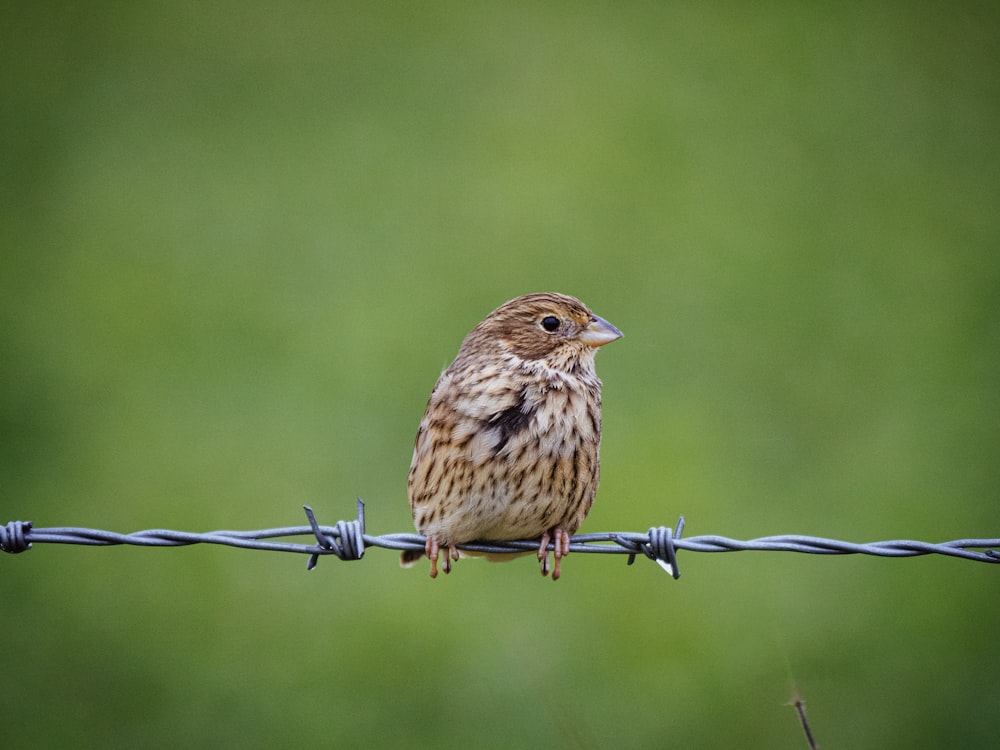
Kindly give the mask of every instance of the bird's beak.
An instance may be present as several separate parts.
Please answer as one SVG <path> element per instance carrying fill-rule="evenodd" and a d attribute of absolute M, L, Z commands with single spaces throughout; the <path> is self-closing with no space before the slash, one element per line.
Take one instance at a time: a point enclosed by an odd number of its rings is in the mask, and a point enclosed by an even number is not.
<path fill-rule="evenodd" d="M 609 322 L 595 315 L 594 320 L 581 332 L 579 338 L 584 344 L 594 347 L 599 347 L 611 342 L 623 336 L 622 332 Z"/>

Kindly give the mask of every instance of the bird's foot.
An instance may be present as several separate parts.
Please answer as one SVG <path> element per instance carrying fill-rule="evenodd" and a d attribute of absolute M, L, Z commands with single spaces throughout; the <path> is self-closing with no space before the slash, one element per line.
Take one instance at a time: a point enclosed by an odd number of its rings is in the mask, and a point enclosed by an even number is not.
<path fill-rule="evenodd" d="M 432 537 L 428 537 L 425 544 L 425 553 L 430 561 L 430 578 L 436 578 L 438 573 L 438 565 L 440 547 L 438 541 Z M 454 544 L 448 544 L 445 548 L 445 553 L 442 561 L 442 569 L 446 575 L 451 572 L 452 567 L 451 562 L 459 560 L 459 552 L 457 548 Z"/>
<path fill-rule="evenodd" d="M 562 527 L 555 527 L 544 533 L 541 538 L 537 555 L 541 565 L 541 572 L 544 577 L 549 574 L 549 559 L 548 546 L 551 540 L 553 544 L 553 555 L 554 563 L 552 569 L 552 580 L 558 580 L 560 576 L 561 558 L 569 554 L 570 536 Z"/>

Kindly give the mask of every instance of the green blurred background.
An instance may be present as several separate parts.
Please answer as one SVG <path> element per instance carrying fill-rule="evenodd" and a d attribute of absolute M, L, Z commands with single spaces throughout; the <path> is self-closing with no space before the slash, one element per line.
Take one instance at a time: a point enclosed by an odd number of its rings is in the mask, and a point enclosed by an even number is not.
<path fill-rule="evenodd" d="M 301 525 L 304 502 L 327 524 L 353 516 L 356 494 L 367 500 L 369 532 L 411 531 L 404 487 L 414 433 L 432 384 L 468 330 L 496 305 L 522 293 L 552 289 L 577 295 L 627 334 L 598 357 L 605 388 L 603 485 L 584 531 L 641 530 L 687 517 L 687 535 L 811 534 L 855 541 L 997 537 L 1000 481 L 1000 12 L 994 3 L 700 4 L 634 3 L 39 3 L 5 3 L 0 19 L 2 262 L 0 281 L 0 523 L 199 531 Z M 399 569 L 396 554 L 374 548 L 359 564 L 326 559 L 307 575 L 304 558 L 207 546 L 168 550 L 43 546 L 0 561 L 0 628 L 5 664 L 0 713 L 25 746 L 128 747 L 323 745 L 401 747 L 806 747 L 790 701 L 799 691 L 824 747 L 991 747 L 1000 723 L 1000 568 L 938 557 L 902 560 L 753 553 L 683 556 L 677 583 L 646 560 L 573 555 L 555 585 L 527 558 L 503 566 L 463 560 L 446 580 Z"/>

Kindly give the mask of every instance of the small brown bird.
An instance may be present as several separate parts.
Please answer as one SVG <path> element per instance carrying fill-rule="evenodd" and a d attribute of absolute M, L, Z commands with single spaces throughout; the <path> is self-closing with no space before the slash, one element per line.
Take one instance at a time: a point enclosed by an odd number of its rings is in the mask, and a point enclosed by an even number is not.
<path fill-rule="evenodd" d="M 402 563 L 407 566 L 426 553 L 430 560 L 430 576 L 436 577 L 440 549 L 445 552 L 442 567 L 447 574 L 459 556 L 457 545 L 478 540 L 514 540 L 539 538 L 538 556 L 543 576 L 549 572 L 548 544 L 554 542 L 553 580 L 559 578 L 561 558 L 569 553 L 569 539 L 586 517 L 598 488 L 601 427 L 601 384 L 594 367 L 596 349 L 621 337 L 623 333 L 572 297 L 552 292 L 521 296 L 497 308 L 467 335 L 455 359 L 436 382 L 417 434 L 408 481 L 409 502 L 417 530 L 427 538 L 424 552 L 403 552 Z"/>

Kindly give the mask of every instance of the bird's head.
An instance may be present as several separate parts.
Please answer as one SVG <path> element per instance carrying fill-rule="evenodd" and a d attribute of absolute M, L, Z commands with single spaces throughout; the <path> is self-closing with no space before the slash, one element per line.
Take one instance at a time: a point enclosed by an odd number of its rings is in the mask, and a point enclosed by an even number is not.
<path fill-rule="evenodd" d="M 462 348 L 473 347 L 479 351 L 491 350 L 511 354 L 523 360 L 543 360 L 553 369 L 574 370 L 581 361 L 592 361 L 596 349 L 619 338 L 623 335 L 615 326 L 591 312 L 589 308 L 576 298 L 558 293 L 537 293 L 516 298 L 502 305 L 485 318 L 467 337 Z"/>

